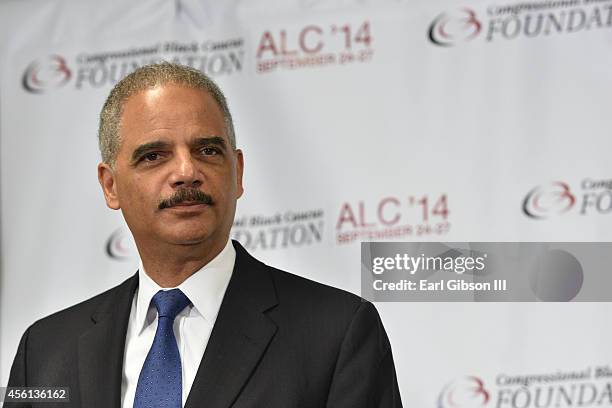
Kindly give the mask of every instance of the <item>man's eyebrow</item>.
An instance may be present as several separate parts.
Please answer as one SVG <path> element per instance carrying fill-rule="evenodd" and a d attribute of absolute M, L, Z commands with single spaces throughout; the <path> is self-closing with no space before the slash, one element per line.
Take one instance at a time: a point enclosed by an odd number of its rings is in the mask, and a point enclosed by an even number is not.
<path fill-rule="evenodd" d="M 216 145 L 220 147 L 225 149 L 226 148 L 226 144 L 225 140 L 221 137 L 217 136 L 212 136 L 210 137 L 201 137 L 195 138 L 191 144 L 195 147 L 198 147 L 210 145 Z"/>
<path fill-rule="evenodd" d="M 168 142 L 160 141 L 154 141 L 152 142 L 144 143 L 136 148 L 133 152 L 131 158 L 132 162 L 136 161 L 145 153 L 151 150 L 167 148 L 170 144 Z"/>

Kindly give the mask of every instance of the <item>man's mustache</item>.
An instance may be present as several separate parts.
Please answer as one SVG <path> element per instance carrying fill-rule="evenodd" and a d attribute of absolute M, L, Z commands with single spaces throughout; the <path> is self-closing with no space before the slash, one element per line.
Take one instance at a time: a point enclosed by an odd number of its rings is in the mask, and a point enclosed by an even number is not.
<path fill-rule="evenodd" d="M 212 205 L 214 204 L 212 196 L 196 188 L 181 188 L 176 191 L 173 195 L 166 199 L 161 200 L 158 205 L 158 209 L 161 210 L 172 207 L 185 202 L 200 204 Z"/>

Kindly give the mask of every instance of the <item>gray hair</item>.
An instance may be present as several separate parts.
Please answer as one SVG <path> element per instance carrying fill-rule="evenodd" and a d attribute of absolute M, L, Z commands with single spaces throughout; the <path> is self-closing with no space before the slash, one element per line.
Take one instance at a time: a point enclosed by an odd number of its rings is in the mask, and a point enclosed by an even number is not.
<path fill-rule="evenodd" d="M 232 148 L 236 150 L 236 141 L 232 118 L 225 97 L 219 87 L 207 76 L 194 68 L 169 62 L 163 62 L 155 64 L 147 65 L 140 67 L 117 83 L 111 91 L 101 111 L 98 134 L 100 151 L 102 156 L 102 161 L 114 167 L 121 141 L 120 134 L 120 123 L 125 101 L 131 96 L 137 93 L 160 85 L 175 84 L 191 88 L 204 90 L 212 96 L 219 106 L 224 116 L 227 134 Z"/>

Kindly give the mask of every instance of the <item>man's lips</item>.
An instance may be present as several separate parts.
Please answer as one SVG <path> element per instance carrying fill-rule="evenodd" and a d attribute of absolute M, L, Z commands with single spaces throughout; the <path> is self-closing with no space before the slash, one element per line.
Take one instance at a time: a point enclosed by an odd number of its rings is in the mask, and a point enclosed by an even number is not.
<path fill-rule="evenodd" d="M 176 204 L 170 207 L 164 209 L 168 210 L 183 212 L 198 212 L 202 211 L 210 205 L 200 202 L 181 202 L 183 203 Z"/>
<path fill-rule="evenodd" d="M 209 205 L 204 203 L 196 202 L 184 203 L 176 204 L 171 207 L 164 208 L 162 211 L 168 211 L 167 215 L 168 214 L 183 215 L 200 215 L 205 213 L 208 209 Z"/>

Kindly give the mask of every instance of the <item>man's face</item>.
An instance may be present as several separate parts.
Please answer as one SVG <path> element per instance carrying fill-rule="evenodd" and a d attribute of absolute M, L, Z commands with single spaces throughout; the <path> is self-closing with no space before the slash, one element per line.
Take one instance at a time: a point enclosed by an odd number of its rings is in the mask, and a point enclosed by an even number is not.
<path fill-rule="evenodd" d="M 134 94 L 125 101 L 121 123 L 121 143 L 114 170 L 102 162 L 97 169 L 107 204 L 110 208 L 122 210 L 125 219 L 138 245 L 167 243 L 165 244 L 189 245 L 202 243 L 220 250 L 226 243 L 235 213 L 236 201 L 242 194 L 243 157 L 241 151 L 232 149 L 226 130 L 223 113 L 213 98 L 203 90 L 168 84 Z"/>

